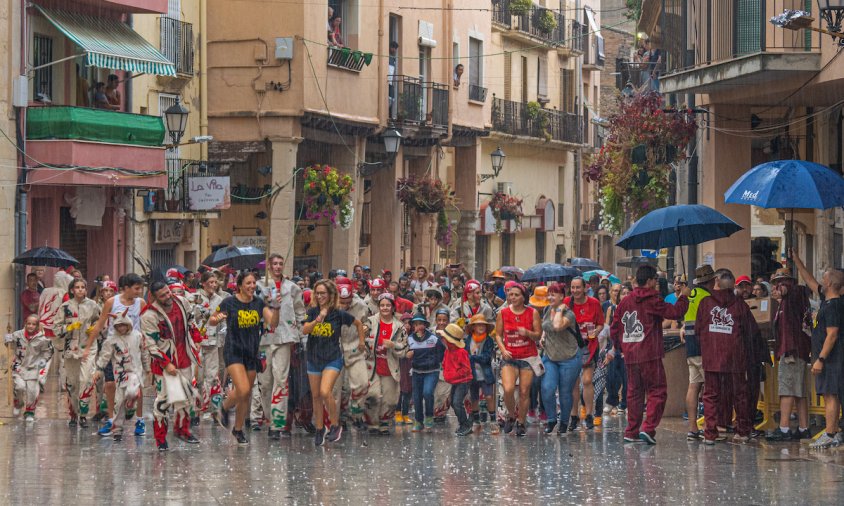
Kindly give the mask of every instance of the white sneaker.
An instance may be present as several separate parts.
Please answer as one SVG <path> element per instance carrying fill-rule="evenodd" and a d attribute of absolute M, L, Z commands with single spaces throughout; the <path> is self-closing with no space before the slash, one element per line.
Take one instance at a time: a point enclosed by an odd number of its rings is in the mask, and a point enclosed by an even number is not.
<path fill-rule="evenodd" d="M 844 431 L 839 431 L 838 433 L 837 431 L 835 438 L 834 438 L 836 442 L 836 446 L 840 445 L 844 445 Z"/>
<path fill-rule="evenodd" d="M 603 408 L 603 412 L 605 415 L 610 413 L 612 409 L 612 407 L 608 405 L 607 405 Z"/>
<path fill-rule="evenodd" d="M 211 420 L 212 418 L 212 416 L 210 412 L 207 412 L 202 415 L 202 419 L 205 420 Z"/>
<path fill-rule="evenodd" d="M 839 444 L 837 437 L 831 437 L 824 431 L 816 440 L 809 444 L 809 449 L 826 449 Z"/>
<path fill-rule="evenodd" d="M 36 421 L 35 417 L 33 416 L 24 416 L 25 422 L 31 423 Z"/>

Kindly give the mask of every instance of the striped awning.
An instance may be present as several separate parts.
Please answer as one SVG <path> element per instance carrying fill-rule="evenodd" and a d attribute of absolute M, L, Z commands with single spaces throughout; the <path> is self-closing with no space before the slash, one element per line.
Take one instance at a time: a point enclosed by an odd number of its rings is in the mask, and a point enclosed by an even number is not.
<path fill-rule="evenodd" d="M 139 34 L 126 24 L 116 20 L 45 8 L 35 5 L 44 17 L 83 51 L 86 65 L 138 73 L 172 76 L 176 75 L 174 64 L 163 55 Z"/>

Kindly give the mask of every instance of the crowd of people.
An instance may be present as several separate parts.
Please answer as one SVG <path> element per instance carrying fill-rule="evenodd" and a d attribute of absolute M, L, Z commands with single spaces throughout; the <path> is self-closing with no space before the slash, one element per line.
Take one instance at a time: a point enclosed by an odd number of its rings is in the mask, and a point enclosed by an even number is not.
<path fill-rule="evenodd" d="M 14 413 L 31 422 L 53 360 L 58 358 L 61 391 L 67 397 L 69 426 L 83 428 L 96 421 L 99 436 L 123 439 L 125 421 L 134 419 L 134 435 L 146 433 L 143 403 L 145 386 L 155 391 L 151 419 L 158 449 L 168 450 L 168 431 L 191 445 L 199 442 L 191 430 L 205 420 L 227 427 L 239 444 L 248 444 L 247 431 L 265 431 L 271 441 L 289 437 L 297 428 L 313 435 L 315 446 L 338 442 L 350 428 L 371 435 L 387 435 L 405 424 L 414 432 L 432 431 L 453 410 L 457 437 L 477 434 L 525 436 L 531 423 L 547 434 L 594 430 L 607 416 L 627 416 L 624 442 L 654 444 L 667 398 L 663 329 L 679 328 L 689 367 L 687 439 L 711 445 L 734 432 L 733 441 L 742 443 L 763 435 L 752 428 L 766 363 L 777 360 L 781 427 L 764 436 L 772 442 L 810 438 L 808 413 L 809 371 L 826 405 L 826 427 L 810 446 L 818 449 L 840 444 L 840 396 L 844 387 L 844 346 L 837 339 L 843 312 L 844 273 L 829 269 L 818 282 L 795 254 L 791 256 L 805 287 L 786 268 L 754 284 L 750 278 L 704 264 L 696 269 L 691 287 L 678 275 L 670 292 L 665 274 L 645 264 L 624 282 L 605 274 L 546 283 L 521 283 L 517 272 L 490 271 L 477 281 L 459 264 L 433 274 L 424 265 L 394 278 L 386 269 L 378 277 L 366 266 L 333 270 L 325 277 L 312 266 L 287 278 L 283 256 L 269 255 L 265 272 L 202 267 L 197 273 L 168 269 L 164 280 L 150 282 L 130 272 L 115 282 L 102 275 L 92 291 L 78 269 L 57 270 L 51 287 L 43 287 L 43 268 L 30 273 L 20 300 L 25 326 L 6 339 L 14 354 Z M 778 302 L 773 319 L 773 349 L 761 331 L 746 300 L 771 295 Z M 698 430 L 698 411 L 702 402 L 705 429 Z M 816 294 L 821 302 L 815 311 L 810 298 Z M 796 431 L 790 427 L 796 410 Z"/>

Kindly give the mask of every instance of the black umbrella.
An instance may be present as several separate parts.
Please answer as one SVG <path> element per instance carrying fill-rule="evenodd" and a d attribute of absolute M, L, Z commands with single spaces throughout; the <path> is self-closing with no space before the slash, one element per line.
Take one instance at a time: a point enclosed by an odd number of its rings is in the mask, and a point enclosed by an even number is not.
<path fill-rule="evenodd" d="M 80 262 L 68 253 L 60 249 L 45 246 L 31 249 L 23 253 L 14 259 L 13 263 L 30 266 L 39 266 L 65 268 L 71 266 L 77 266 Z"/>
<path fill-rule="evenodd" d="M 587 258 L 583 258 L 577 257 L 569 259 L 571 266 L 583 271 L 593 270 L 600 269 L 604 268 L 594 260 Z"/>
<path fill-rule="evenodd" d="M 581 271 L 573 267 L 552 263 L 541 263 L 535 265 L 527 270 L 525 272 L 521 279 L 524 282 L 542 282 L 557 281 L 566 278 L 576 277 L 581 275 Z"/>
<path fill-rule="evenodd" d="M 617 266 L 622 267 L 636 268 L 642 265 L 649 265 L 656 266 L 658 262 L 656 258 L 652 258 L 640 256 L 630 256 L 632 257 L 623 258 L 617 262 Z"/>
<path fill-rule="evenodd" d="M 263 250 L 250 246 L 245 247 L 229 246 L 215 251 L 204 260 L 202 264 L 209 267 L 220 267 L 226 265 L 235 270 L 240 270 L 253 269 L 261 261 L 265 259 L 265 254 Z"/>

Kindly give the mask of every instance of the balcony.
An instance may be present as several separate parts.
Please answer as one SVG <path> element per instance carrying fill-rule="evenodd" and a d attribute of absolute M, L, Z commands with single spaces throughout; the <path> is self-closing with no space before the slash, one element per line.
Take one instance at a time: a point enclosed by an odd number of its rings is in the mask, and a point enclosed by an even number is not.
<path fill-rule="evenodd" d="M 219 186 L 222 193 L 229 193 L 229 171 L 212 162 L 184 159 L 166 159 L 167 188 L 157 191 L 152 207 L 145 207 L 145 211 L 159 213 L 190 213 L 209 210 L 208 206 L 196 201 L 198 183 L 208 186 L 206 178 L 214 178 L 214 185 Z M 158 216 L 159 219 L 170 218 Z"/>
<path fill-rule="evenodd" d="M 469 100 L 484 103 L 486 100 L 488 91 L 487 88 L 471 84 L 469 86 Z"/>
<path fill-rule="evenodd" d="M 67 185 L 87 185 L 144 188 L 165 188 L 167 184 L 163 146 L 165 128 L 161 117 L 125 113 L 108 110 L 66 106 L 27 107 L 26 139 L 28 155 L 43 165 L 29 173 L 29 184 Z M 78 170 L 65 170 L 74 167 Z"/>
<path fill-rule="evenodd" d="M 664 93 L 686 92 L 708 94 L 744 89 L 755 94 L 764 84 L 790 79 L 801 83 L 821 70 L 820 34 L 805 29 L 793 31 L 777 27 L 767 22 L 771 17 L 795 6 L 794 0 L 744 0 L 740 2 L 710 2 L 688 11 L 673 3 L 664 3 L 666 9 L 660 15 L 664 55 L 660 91 Z"/>
<path fill-rule="evenodd" d="M 525 42 L 534 44 L 538 41 L 553 46 L 567 45 L 565 34 L 566 21 L 564 16 L 558 11 L 535 6 L 522 13 L 511 9 L 510 0 L 494 0 L 492 4 L 492 13 L 493 27 L 507 36 Z"/>
<path fill-rule="evenodd" d="M 362 70 L 365 64 L 369 66 L 372 56 L 370 53 L 368 56 L 359 51 L 355 51 L 348 48 L 342 48 L 331 46 L 327 47 L 328 53 L 327 65 L 331 67 L 358 73 Z"/>
<path fill-rule="evenodd" d="M 576 114 L 538 108 L 524 103 L 500 99 L 493 96 L 492 109 L 492 130 L 511 135 L 577 144 L 581 143 L 581 125 L 580 116 Z"/>
<path fill-rule="evenodd" d="M 411 76 L 398 75 L 393 77 L 389 84 L 390 121 L 407 126 L 427 127 L 439 131 L 447 129 L 448 123 L 448 86 L 440 83 L 426 82 Z"/>
<path fill-rule="evenodd" d="M 174 64 L 177 75 L 185 76 L 189 77 L 194 75 L 194 44 L 192 24 L 183 22 L 177 19 L 173 19 L 168 17 L 160 17 L 160 50 L 163 55 Z"/>

